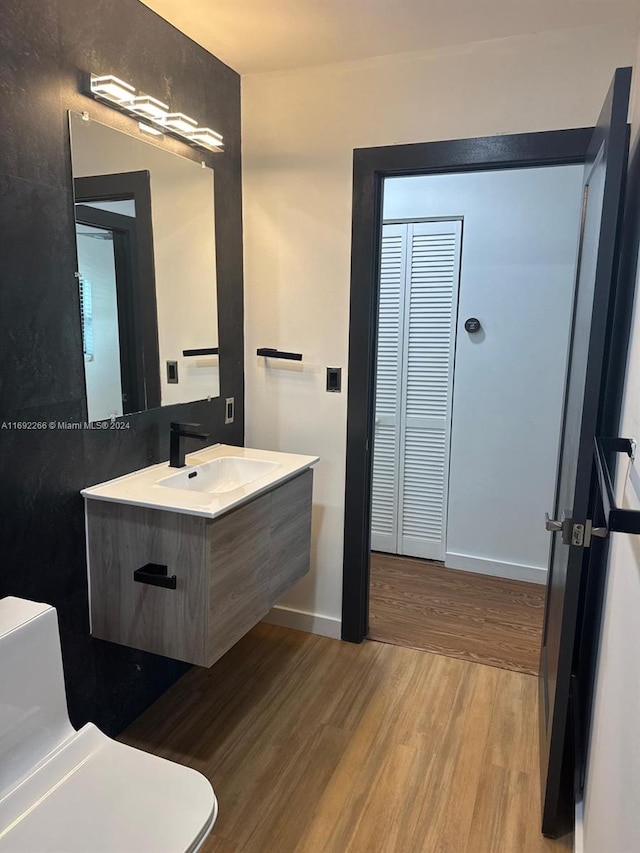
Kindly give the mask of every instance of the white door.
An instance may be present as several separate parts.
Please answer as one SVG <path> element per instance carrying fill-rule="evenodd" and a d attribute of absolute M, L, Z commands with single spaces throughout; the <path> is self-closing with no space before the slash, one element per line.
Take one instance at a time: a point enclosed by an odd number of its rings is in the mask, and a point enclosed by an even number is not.
<path fill-rule="evenodd" d="M 447 220 L 383 225 L 376 391 L 376 428 L 374 446 L 372 496 L 372 549 L 438 560 L 444 559 L 455 332 L 459 281 L 462 226 L 461 220 Z"/>

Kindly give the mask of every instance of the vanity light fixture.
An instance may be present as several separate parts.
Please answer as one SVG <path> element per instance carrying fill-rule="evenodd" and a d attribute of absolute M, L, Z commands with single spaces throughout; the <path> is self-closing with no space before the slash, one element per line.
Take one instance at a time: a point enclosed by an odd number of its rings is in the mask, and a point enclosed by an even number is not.
<path fill-rule="evenodd" d="M 163 126 L 184 135 L 191 134 L 198 126 L 198 122 L 181 112 L 175 112 L 154 120 Z"/>
<path fill-rule="evenodd" d="M 169 109 L 168 105 L 153 97 L 146 95 L 138 95 L 131 100 L 126 106 L 134 112 L 140 114 L 155 120 L 161 119 L 166 117 Z"/>
<path fill-rule="evenodd" d="M 207 148 L 213 151 L 220 151 L 223 147 L 223 137 L 215 131 L 209 128 L 199 128 L 188 135 L 189 140 Z"/>
<path fill-rule="evenodd" d="M 214 152 L 220 152 L 224 149 L 223 136 L 210 128 L 200 128 L 196 120 L 179 111 L 170 112 L 167 104 L 143 92 L 138 92 L 134 86 L 113 75 L 96 75 L 92 73 L 83 75 L 82 92 L 128 115 L 145 118 L 145 123 L 139 122 L 139 128 L 146 133 L 157 135 L 167 134 L 176 137 L 189 144 Z"/>
<path fill-rule="evenodd" d="M 91 93 L 97 97 L 118 104 L 118 105 L 125 101 L 131 101 L 135 94 L 136 88 L 113 75 L 109 75 L 97 76 L 92 74 L 90 82 Z"/>

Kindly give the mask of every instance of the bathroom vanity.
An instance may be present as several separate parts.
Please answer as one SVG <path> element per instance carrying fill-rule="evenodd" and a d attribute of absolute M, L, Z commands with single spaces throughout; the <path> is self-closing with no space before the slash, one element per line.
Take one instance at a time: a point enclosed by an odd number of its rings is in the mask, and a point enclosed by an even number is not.
<path fill-rule="evenodd" d="M 91 630 L 94 637 L 208 667 L 250 630 L 309 569 L 313 464 L 319 460 L 315 457 L 217 445 L 186 456 L 187 467 L 175 469 L 164 463 L 81 491 L 85 499 Z"/>

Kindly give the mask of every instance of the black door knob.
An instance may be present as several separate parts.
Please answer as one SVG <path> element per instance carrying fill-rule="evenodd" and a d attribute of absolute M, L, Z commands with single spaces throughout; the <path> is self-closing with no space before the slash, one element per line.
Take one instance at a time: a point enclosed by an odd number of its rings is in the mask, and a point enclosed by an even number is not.
<path fill-rule="evenodd" d="M 465 320 L 464 327 L 467 332 L 472 333 L 479 331 L 481 328 L 481 322 L 476 318 L 472 317 Z"/>

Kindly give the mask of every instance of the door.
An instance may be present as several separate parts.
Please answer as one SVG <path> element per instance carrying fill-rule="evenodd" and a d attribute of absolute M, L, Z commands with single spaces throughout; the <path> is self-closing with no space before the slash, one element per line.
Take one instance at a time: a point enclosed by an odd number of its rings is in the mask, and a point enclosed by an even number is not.
<path fill-rule="evenodd" d="M 460 267 L 462 223 L 459 219 L 385 224 L 382 232 L 374 442 L 372 488 L 372 549 L 429 559 L 444 560 L 455 335 Z"/>
<path fill-rule="evenodd" d="M 617 69 L 592 137 L 585 162 L 582 224 L 578 259 L 572 333 L 570 345 L 554 519 L 547 522 L 552 538 L 542 645 L 539 689 L 542 798 L 542 832 L 547 835 L 556 835 L 568 829 L 564 822 L 568 808 L 573 808 L 569 715 L 570 685 L 580 589 L 588 555 L 588 537 L 583 537 L 587 526 L 593 463 L 593 445 L 601 399 L 607 325 L 612 301 L 619 224 L 628 148 L 627 116 L 631 75 L 631 68 Z"/>

